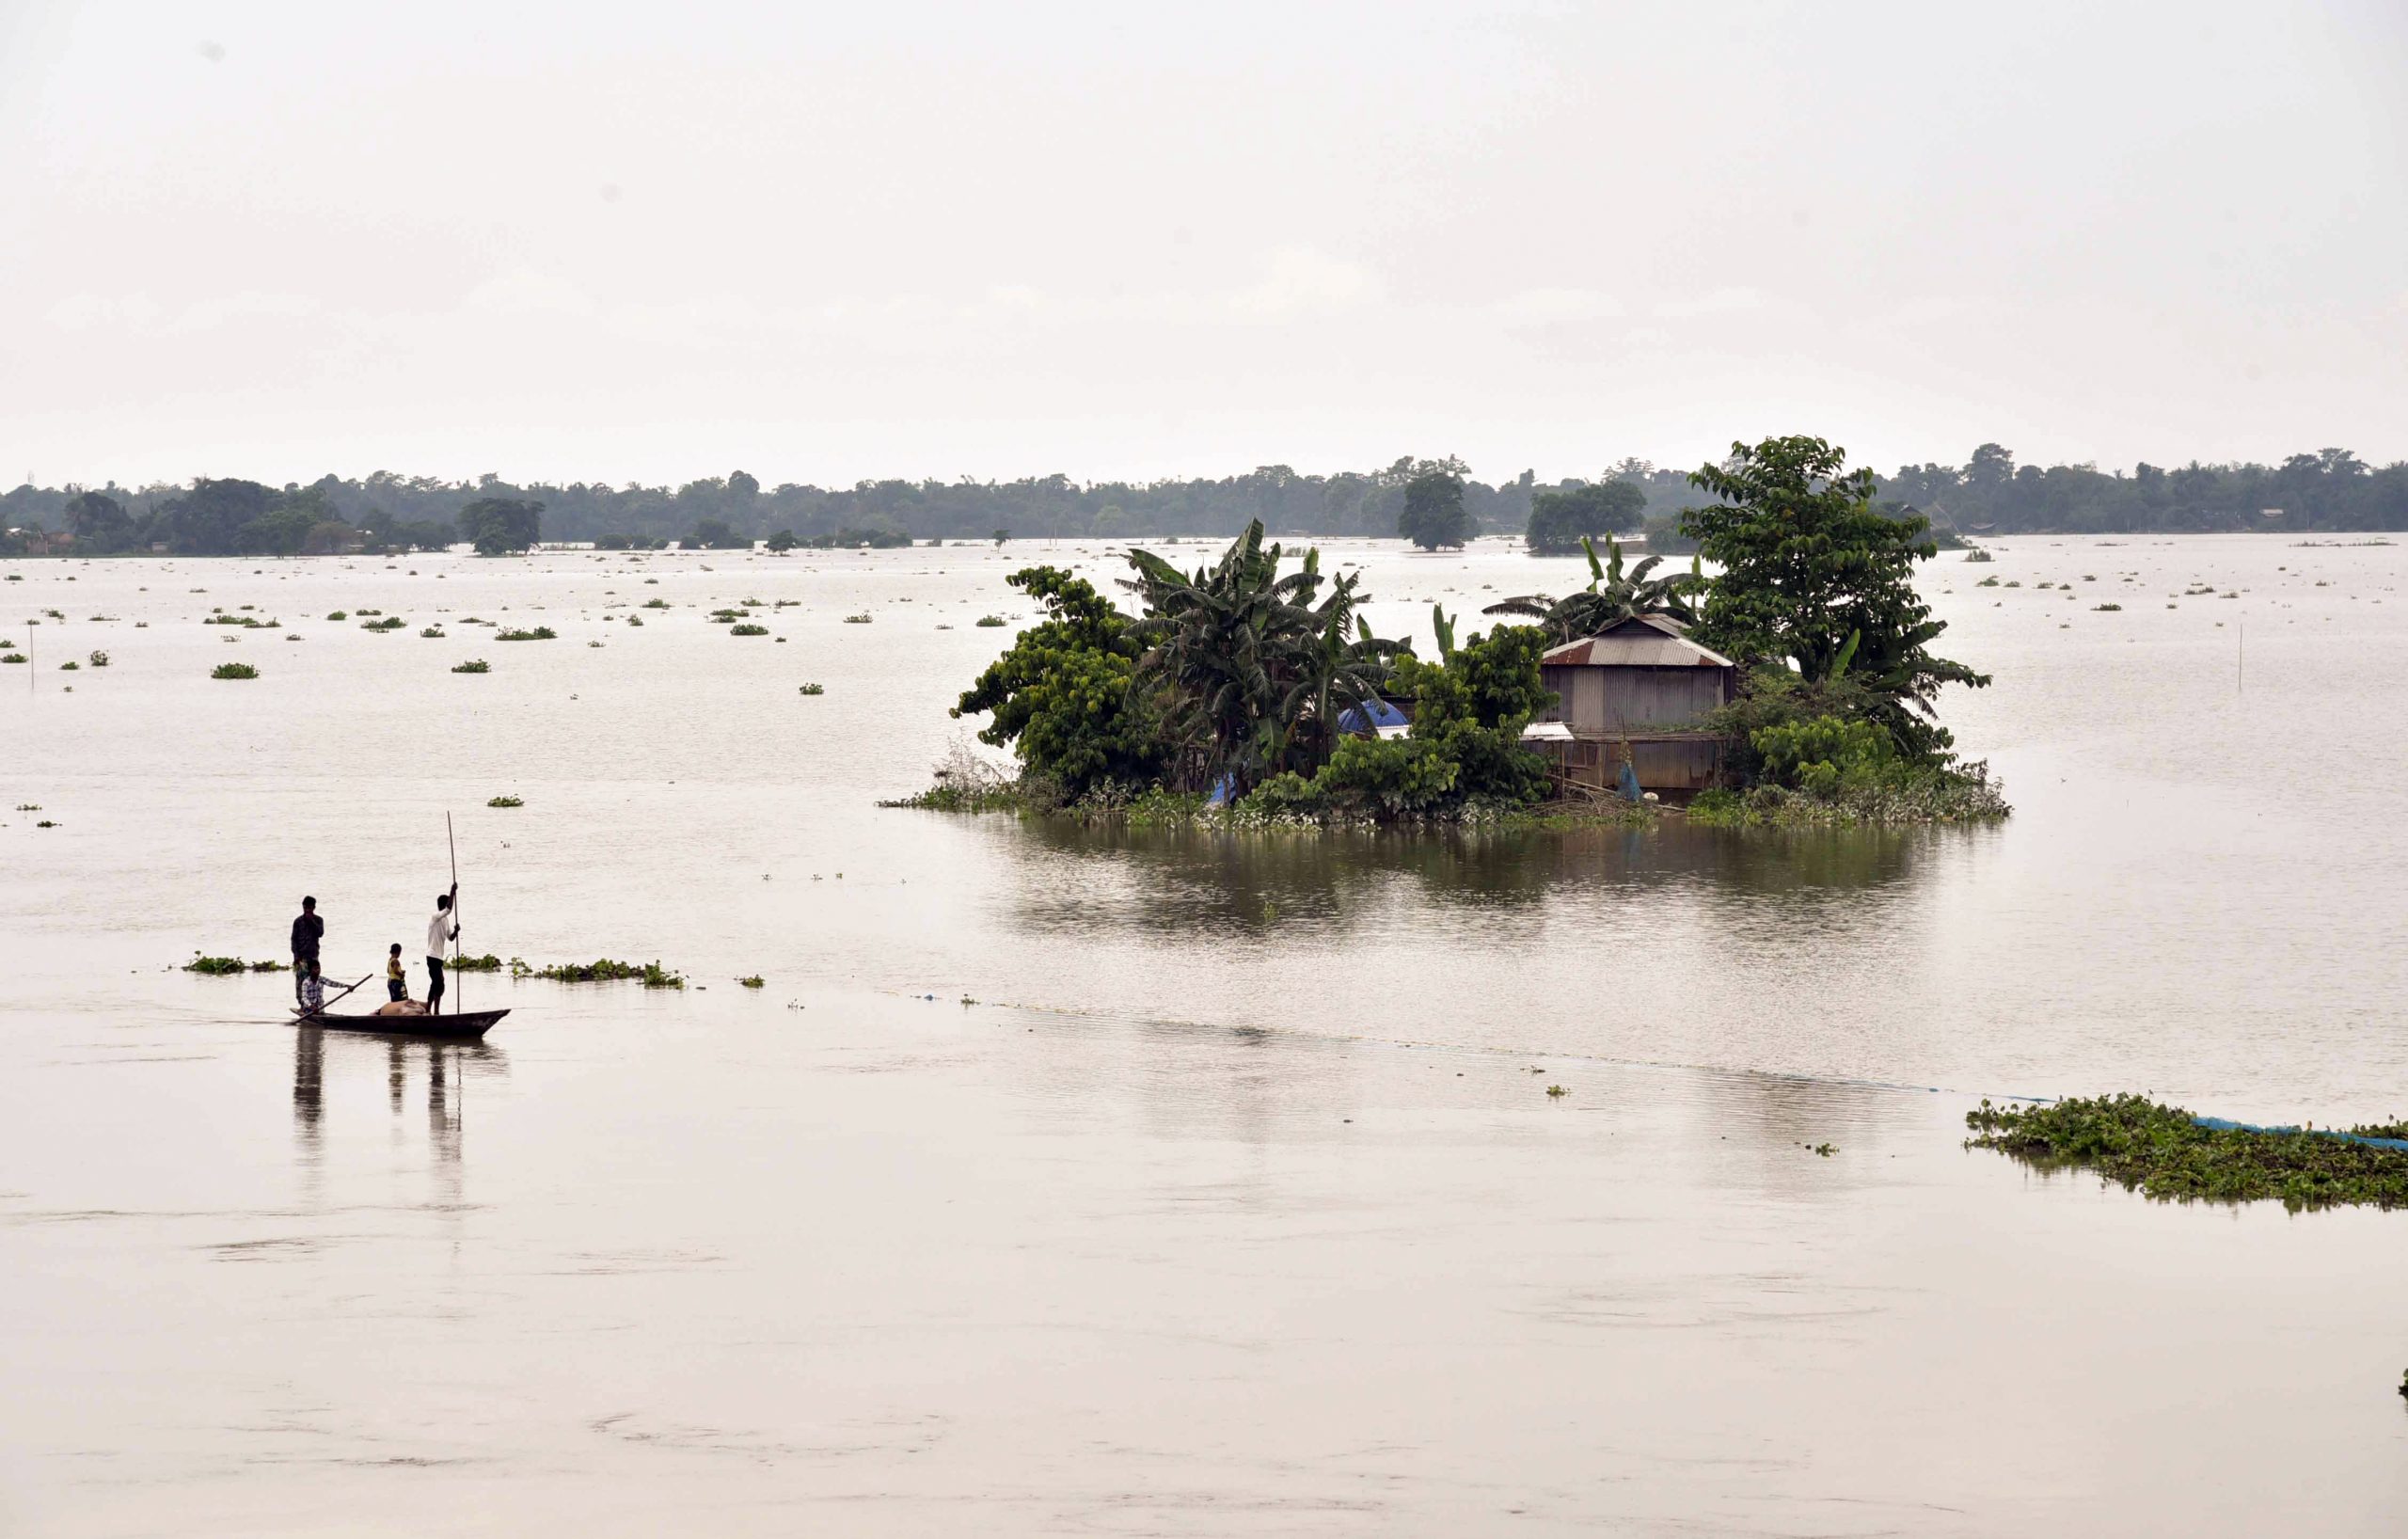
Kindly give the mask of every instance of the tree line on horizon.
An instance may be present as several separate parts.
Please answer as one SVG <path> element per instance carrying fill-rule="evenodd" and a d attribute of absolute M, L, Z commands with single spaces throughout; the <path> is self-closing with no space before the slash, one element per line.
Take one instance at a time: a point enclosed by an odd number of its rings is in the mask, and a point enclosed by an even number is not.
<path fill-rule="evenodd" d="M 79 553 L 162 549 L 178 554 L 303 554 L 352 548 L 420 548 L 502 538 L 490 529 L 499 508 L 512 536 L 539 511 L 543 539 L 633 545 L 734 545 L 783 535 L 782 544 L 899 544 L 914 538 L 1231 536 L 1257 520 L 1273 533 L 1413 538 L 1439 546 L 1481 533 L 1524 533 L 1538 553 L 1576 551 L 1580 535 L 1640 531 L 1672 544 L 1682 511 L 1709 501 L 1686 472 L 1627 458 L 1592 477 L 1540 483 L 1532 470 L 1496 484 L 1478 480 L 1459 459 L 1402 457 L 1383 468 L 1319 475 L 1275 464 L 1228 477 L 1078 483 L 1062 474 L 1006 481 L 873 480 L 832 490 L 800 483 L 767 487 L 744 470 L 671 485 L 509 483 L 494 474 L 459 482 L 386 472 L 277 486 L 230 477 L 130 488 L 21 485 L 0 496 L 0 554 L 40 547 L 47 531 L 73 533 Z M 2269 465 L 2240 463 L 2102 471 L 2090 465 L 2017 465 L 2011 450 L 1982 444 L 1963 465 L 1910 464 L 1875 481 L 1875 497 L 1959 533 L 2408 530 L 2408 461 L 2374 468 L 2346 449 L 2324 449 Z"/>

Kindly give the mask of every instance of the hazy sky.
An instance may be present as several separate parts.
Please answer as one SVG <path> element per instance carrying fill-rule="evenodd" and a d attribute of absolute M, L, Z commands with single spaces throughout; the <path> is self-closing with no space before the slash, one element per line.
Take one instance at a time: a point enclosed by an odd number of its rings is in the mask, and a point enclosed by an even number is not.
<path fill-rule="evenodd" d="M 2337 443 L 2378 461 L 2408 457 L 2408 3 L 1618 5 L 0 5 L 0 482 L 409 472 L 656 482 L 746 468 L 764 479 L 1225 473 L 1276 460 L 1316 471 L 1454 452 L 1484 477 L 1588 473 L 1626 453 L 1689 465 L 1740 437 L 1811 431 L 1885 468 L 2003 440 L 2026 460 L 2261 458 Z"/>

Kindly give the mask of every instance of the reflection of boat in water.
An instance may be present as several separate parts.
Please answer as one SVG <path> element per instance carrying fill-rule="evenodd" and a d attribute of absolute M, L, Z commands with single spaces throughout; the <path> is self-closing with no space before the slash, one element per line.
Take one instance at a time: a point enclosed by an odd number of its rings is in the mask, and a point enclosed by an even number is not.
<path fill-rule="evenodd" d="M 448 1039 L 479 1039 L 510 1010 L 502 1009 L 438 1015 L 395 1015 L 319 1013 L 296 1017 L 295 1023 L 306 1027 L 361 1032 L 401 1038 Z"/>

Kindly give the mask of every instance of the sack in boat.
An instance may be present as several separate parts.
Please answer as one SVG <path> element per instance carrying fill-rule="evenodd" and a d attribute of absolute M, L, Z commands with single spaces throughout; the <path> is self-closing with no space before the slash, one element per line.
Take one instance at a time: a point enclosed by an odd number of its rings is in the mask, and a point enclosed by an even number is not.
<path fill-rule="evenodd" d="M 420 1002 L 413 1000 L 388 1002 L 379 1007 L 374 1013 L 381 1017 L 403 1016 L 421 1016 L 427 1013 L 426 1006 Z"/>

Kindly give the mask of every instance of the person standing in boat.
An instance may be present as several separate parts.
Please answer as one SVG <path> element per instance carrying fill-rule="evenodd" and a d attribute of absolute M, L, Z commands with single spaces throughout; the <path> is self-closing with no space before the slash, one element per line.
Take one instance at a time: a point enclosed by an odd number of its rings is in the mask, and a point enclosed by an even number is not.
<path fill-rule="evenodd" d="M 430 980 L 426 1009 L 429 1014 L 439 1013 L 440 1003 L 445 991 L 444 955 L 451 941 L 456 938 L 459 931 L 454 905 L 457 890 L 456 881 L 448 894 L 438 896 L 435 913 L 430 921 L 427 933 L 427 960 Z"/>
<path fill-rule="evenodd" d="M 319 960 L 325 926 L 322 918 L 317 914 L 314 896 L 305 896 L 302 901 L 302 912 L 293 920 L 291 934 L 291 947 L 294 975 L 296 1006 L 303 1003 L 305 963 L 314 966 Z"/>

